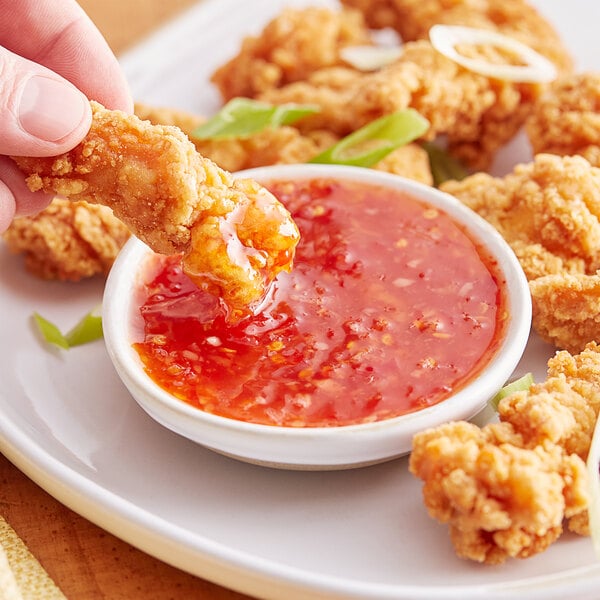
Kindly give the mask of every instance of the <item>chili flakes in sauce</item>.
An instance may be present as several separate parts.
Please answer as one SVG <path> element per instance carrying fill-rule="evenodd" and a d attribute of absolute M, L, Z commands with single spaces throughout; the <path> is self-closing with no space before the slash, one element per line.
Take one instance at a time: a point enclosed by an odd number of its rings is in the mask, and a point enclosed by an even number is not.
<path fill-rule="evenodd" d="M 249 422 L 292 427 L 342 426 L 386 419 L 434 405 L 468 383 L 492 357 L 502 338 L 506 319 L 505 295 L 497 266 L 481 246 L 445 213 L 402 192 L 363 183 L 322 179 L 296 182 L 272 182 L 266 185 L 290 211 L 302 234 L 292 272 L 278 275 L 260 312 L 234 324 L 228 321 L 221 302 L 196 288 L 183 274 L 179 257 L 154 257 L 156 274 L 145 286 L 141 311 L 145 324 L 145 341 L 134 344 L 151 378 L 174 396 L 204 411 Z"/>

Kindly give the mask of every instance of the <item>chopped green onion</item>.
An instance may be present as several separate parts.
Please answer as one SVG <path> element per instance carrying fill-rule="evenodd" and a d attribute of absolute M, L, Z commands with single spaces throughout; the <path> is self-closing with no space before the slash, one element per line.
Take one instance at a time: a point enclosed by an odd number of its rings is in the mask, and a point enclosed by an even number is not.
<path fill-rule="evenodd" d="M 433 177 L 434 185 L 438 187 L 447 180 L 462 180 L 468 175 L 468 171 L 464 168 L 462 164 L 453 157 L 445 150 L 436 144 L 429 142 L 423 142 L 422 146 L 428 154 L 431 172 Z"/>
<path fill-rule="evenodd" d="M 320 111 L 319 106 L 290 103 L 279 105 L 274 105 L 245 98 L 235 98 L 230 101 L 214 116 L 191 132 L 191 136 L 198 139 L 223 139 L 247 137 L 268 128 L 274 128 L 284 125 L 289 125 L 306 116 Z"/>
<path fill-rule="evenodd" d="M 588 508 L 589 527 L 595 553 L 598 559 L 600 559 L 600 419 L 597 419 L 586 463 L 590 485 L 590 502 Z"/>
<path fill-rule="evenodd" d="M 430 124 L 426 119 L 413 109 L 407 109 L 377 119 L 357 130 L 309 161 L 310 163 L 339 164 L 367 167 L 373 166 L 394 150 L 416 139 L 426 132 Z"/>
<path fill-rule="evenodd" d="M 67 349 L 94 341 L 103 337 L 102 318 L 98 309 L 94 309 L 85 315 L 67 334 L 63 334 L 57 326 L 40 315 L 36 311 L 33 315 L 34 320 L 43 338 L 47 343 L 52 344 L 63 349 Z"/>
<path fill-rule="evenodd" d="M 533 385 L 534 381 L 533 377 L 531 373 L 528 373 L 503 387 L 489 402 L 496 411 L 500 401 L 505 397 L 515 392 L 522 391 L 527 391 Z"/>
<path fill-rule="evenodd" d="M 36 312 L 33 315 L 34 320 L 41 334 L 46 342 L 64 349 L 69 349 L 69 343 L 56 325 L 55 325 Z"/>
<path fill-rule="evenodd" d="M 86 314 L 65 336 L 70 347 L 81 345 L 103 338 L 102 318 L 99 309 L 95 309 Z"/>

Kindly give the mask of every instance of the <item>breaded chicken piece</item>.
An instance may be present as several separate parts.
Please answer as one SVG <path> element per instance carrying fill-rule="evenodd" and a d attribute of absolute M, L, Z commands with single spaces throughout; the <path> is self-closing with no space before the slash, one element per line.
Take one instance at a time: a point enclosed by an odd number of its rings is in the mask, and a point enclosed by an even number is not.
<path fill-rule="evenodd" d="M 456 197 L 495 226 L 515 251 L 529 280 L 545 275 L 567 271 L 594 274 L 600 267 L 600 169 L 594 167 L 581 157 L 560 157 L 548 154 L 538 154 L 531 163 L 517 165 L 511 173 L 502 178 L 496 178 L 484 173 L 478 173 L 459 181 L 448 181 L 441 186 L 442 190 Z M 534 254 L 531 260 L 527 255 L 530 251 Z"/>
<path fill-rule="evenodd" d="M 277 104 L 293 102 L 318 104 L 320 112 L 304 118 L 295 125 L 304 131 L 315 129 L 329 129 L 340 135 L 345 135 L 379 117 L 411 107 L 428 119 L 431 125 L 425 137 L 429 139 L 442 135 L 447 138 L 449 151 L 474 169 L 483 169 L 489 166 L 497 150 L 511 139 L 522 125 L 543 88 L 537 84 L 504 82 L 486 77 L 464 68 L 436 51 L 428 41 L 407 42 L 400 58 L 393 63 L 373 73 L 359 73 L 340 68 L 320 70 L 306 80 L 268 91 L 260 96 L 261 100 Z M 491 49 L 480 49 L 487 56 Z M 507 62 L 499 53 L 497 60 Z"/>
<path fill-rule="evenodd" d="M 590 341 L 600 340 L 600 320 L 597 315 L 599 307 L 600 276 L 596 273 L 600 268 L 600 170 L 580 156 L 563 157 L 547 154 L 537 154 L 532 163 L 519 165 L 504 178 L 496 178 L 484 173 L 475 174 L 459 182 L 450 181 L 443 184 L 440 189 L 453 195 L 490 222 L 512 247 L 529 281 L 533 308 L 533 327 L 542 338 L 562 349 L 578 352 Z"/>
<path fill-rule="evenodd" d="M 339 141 L 339 137 L 326 130 L 316 130 L 303 134 L 298 130 L 290 126 L 282 126 L 275 129 L 268 129 L 244 138 L 209 140 L 202 140 L 194 137 L 193 130 L 202 122 L 202 118 L 186 112 L 137 104 L 134 112 L 141 118 L 147 119 L 156 124 L 171 124 L 179 127 L 192 139 L 199 153 L 229 171 L 234 171 L 275 164 L 290 164 L 307 162 L 321 152 Z M 373 168 L 409 178 L 428 185 L 434 184 L 427 152 L 415 142 L 394 150 Z"/>
<path fill-rule="evenodd" d="M 9 250 L 14 253 L 24 255 L 26 268 L 33 274 L 44 279 L 56 279 L 64 281 L 77 281 L 100 274 L 106 276 L 119 251 L 131 234 L 126 226 L 114 216 L 108 207 L 97 205 L 92 205 L 82 201 L 72 202 L 57 197 L 53 199 L 49 206 L 38 214 L 15 219 L 3 236 Z"/>
<path fill-rule="evenodd" d="M 391 27 L 397 31 L 405 42 L 427 38 L 431 27 L 436 24 L 457 25 L 493 30 L 518 40 L 545 56 L 555 64 L 560 71 L 565 72 L 572 71 L 573 61 L 555 28 L 533 7 L 523 0 L 433 0 L 342 0 L 342 4 L 350 8 L 358 9 L 364 16 L 369 26 L 375 28 Z"/>
<path fill-rule="evenodd" d="M 314 71 L 321 68 L 341 64 L 340 49 L 350 45 L 365 45 L 371 43 L 368 30 L 360 13 L 352 9 L 338 10 L 316 7 L 299 9 L 286 8 L 276 17 L 268 23 L 259 35 L 245 38 L 238 54 L 214 72 L 211 78 L 225 101 L 238 96 L 253 97 L 266 90 L 304 79 Z"/>
<path fill-rule="evenodd" d="M 533 312 L 533 327 L 544 340 L 570 352 L 580 352 L 589 341 L 600 341 L 600 273 L 589 275 L 581 273 L 573 274 L 565 273 L 548 275 L 532 280 L 529 285 L 532 296 Z"/>
<path fill-rule="evenodd" d="M 251 180 L 234 180 L 231 175 L 197 153 L 192 142 L 177 128 L 152 124 L 119 111 L 110 111 L 93 101 L 93 124 L 86 138 L 70 152 L 54 158 L 14 158 L 26 176 L 30 190 L 42 190 L 70 198 L 109 206 L 131 231 L 157 252 L 168 254 L 183 253 L 183 269 L 198 286 L 222 298 L 232 311 L 231 317 L 239 316 L 263 298 L 269 283 L 281 270 L 289 270 L 299 236 L 298 230 L 289 213 L 278 200 L 263 187 Z"/>
<path fill-rule="evenodd" d="M 585 463 L 600 405 L 600 346 L 591 342 L 579 355 L 573 356 L 563 350 L 548 362 L 548 379 L 544 382 L 532 385 L 528 391 L 516 392 L 502 399 L 498 407 L 500 421 L 480 428 L 468 422 L 452 422 L 415 435 L 409 465 L 410 471 L 424 481 L 423 496 L 429 514 L 440 522 L 449 524 L 451 539 L 458 556 L 490 564 L 502 563 L 509 557 L 525 558 L 543 551 L 562 534 L 564 520 L 568 519 L 576 533 L 587 533 L 587 508 L 589 504 L 589 485 Z"/>
<path fill-rule="evenodd" d="M 560 155 L 583 155 L 593 166 L 600 166 L 600 73 L 585 72 L 561 77 L 553 82 L 535 104 L 532 112 L 526 122 L 526 132 L 535 153 L 550 153 Z"/>
<path fill-rule="evenodd" d="M 587 474 L 584 462 L 577 455 L 567 455 L 559 446 L 548 444 L 529 449 L 522 446 L 520 437 L 509 424 L 491 424 L 481 428 L 467 422 L 453 422 L 415 435 L 410 462 L 410 471 L 424 481 L 423 492 L 424 503 L 431 517 L 449 525 L 451 541 L 459 557 L 489 564 L 499 564 L 510 558 L 526 558 L 543 551 L 561 536 L 563 519 L 583 511 L 587 508 Z"/>

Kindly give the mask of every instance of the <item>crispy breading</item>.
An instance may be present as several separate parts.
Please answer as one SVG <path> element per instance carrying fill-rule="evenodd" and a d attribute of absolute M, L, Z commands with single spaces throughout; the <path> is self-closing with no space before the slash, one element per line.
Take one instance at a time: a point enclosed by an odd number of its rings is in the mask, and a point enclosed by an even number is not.
<path fill-rule="evenodd" d="M 573 69 L 573 61 L 555 28 L 533 7 L 523 0 L 504 0 L 500 3 L 496 0 L 342 0 L 343 5 L 360 10 L 369 26 L 376 28 L 390 27 L 396 30 L 405 42 L 427 38 L 431 27 L 436 24 L 460 25 L 493 30 L 521 41 L 549 59 L 562 71 L 567 72 Z"/>
<path fill-rule="evenodd" d="M 180 127 L 191 139 L 200 153 L 228 171 L 234 171 L 275 164 L 305 163 L 338 141 L 340 137 L 327 130 L 314 130 L 303 134 L 298 130 L 289 126 L 282 126 L 275 129 L 267 129 L 247 137 L 215 140 L 202 140 L 194 137 L 193 130 L 202 122 L 202 118 L 185 112 L 162 108 L 154 109 L 150 106 L 138 104 L 135 110 L 137 115 L 156 124 L 172 124 Z M 434 184 L 427 152 L 417 144 L 408 144 L 395 150 L 377 164 L 374 168 L 406 177 L 430 185 Z"/>
<path fill-rule="evenodd" d="M 240 96 L 253 97 L 266 90 L 304 79 L 316 69 L 341 64 L 340 51 L 345 46 L 371 44 L 370 36 L 361 14 L 353 9 L 335 10 L 318 7 L 308 7 L 300 9 L 286 8 L 266 25 L 259 35 L 246 37 L 243 41 L 239 53 L 215 71 L 211 78 L 225 100 Z"/>
<path fill-rule="evenodd" d="M 141 239 L 157 252 L 169 254 L 183 253 L 184 270 L 199 286 L 220 297 L 233 310 L 232 317 L 263 299 L 268 284 L 279 272 L 290 268 L 299 233 L 288 211 L 263 187 L 251 180 L 234 180 L 230 174 L 199 154 L 191 141 L 178 128 L 156 125 L 119 111 L 110 111 L 93 101 L 93 124 L 86 138 L 70 152 L 51 158 L 14 158 L 26 175 L 30 190 L 41 190 L 79 200 L 106 205 Z"/>
<path fill-rule="evenodd" d="M 428 41 L 407 42 L 400 58 L 393 63 L 373 73 L 357 73 L 342 69 L 326 69 L 315 73 L 306 80 L 267 91 L 259 97 L 264 101 L 279 104 L 287 102 L 313 103 L 319 105 L 321 112 L 304 118 L 296 125 L 303 130 L 328 128 L 340 135 L 345 135 L 381 116 L 411 107 L 430 121 L 430 128 L 425 137 L 429 139 L 442 135 L 447 138 L 449 151 L 473 168 L 485 168 L 489 166 L 497 150 L 512 138 L 524 122 L 534 102 L 543 90 L 542 86 L 535 84 L 503 82 L 486 77 L 464 68 L 436 51 Z"/>
<path fill-rule="evenodd" d="M 552 83 L 543 95 L 539 98 L 526 122 L 526 131 L 534 153 L 549 153 L 561 155 L 583 155 L 593 166 L 600 166 L 600 73 L 585 72 L 561 77 Z"/>
<path fill-rule="evenodd" d="M 600 274 L 589 275 L 582 273 L 561 273 L 540 277 L 530 282 L 530 287 L 533 303 L 533 327 L 543 339 L 560 348 L 573 352 L 580 352 L 589 341 L 600 341 Z"/>
<path fill-rule="evenodd" d="M 496 178 L 484 173 L 475 174 L 459 182 L 451 181 L 442 184 L 441 189 L 455 196 L 491 223 L 512 247 L 530 283 L 533 308 L 533 328 L 545 339 L 560 348 L 576 352 L 581 350 L 587 342 L 600 339 L 600 321 L 598 317 L 600 278 L 596 273 L 600 267 L 600 170 L 580 156 L 562 157 L 549 154 L 538 154 L 531 163 L 519 165 L 509 174 L 502 178 Z"/>
<path fill-rule="evenodd" d="M 600 169 L 594 167 L 581 157 L 560 157 L 548 154 L 538 154 L 531 163 L 517 165 L 511 173 L 499 179 L 484 173 L 478 173 L 459 181 L 450 181 L 443 184 L 440 188 L 455 196 L 491 223 L 513 247 L 523 266 L 529 280 L 540 276 L 564 271 L 594 274 L 600 267 Z M 527 253 L 531 250 L 535 258 L 528 261 Z"/>
<path fill-rule="evenodd" d="M 9 250 L 14 253 L 23 254 L 26 268 L 33 274 L 42 278 L 75 281 L 101 274 L 106 276 L 119 251 L 131 234 L 126 226 L 114 216 L 108 207 L 97 205 L 92 205 L 82 201 L 72 202 L 57 197 L 53 199 L 49 206 L 38 214 L 16 218 L 3 236 Z"/>
<path fill-rule="evenodd" d="M 450 526 L 450 536 L 458 556 L 494 565 L 511 557 L 525 558 L 543 551 L 561 535 L 565 518 L 572 522 L 571 530 L 587 534 L 587 509 L 590 500 L 588 478 L 585 462 L 600 404 L 600 346 L 591 342 L 579 355 L 573 356 L 563 350 L 548 362 L 548 379 L 526 391 L 516 392 L 502 399 L 497 406 L 501 423 L 491 423 L 482 427 L 462 421 L 445 424 L 419 433 L 414 437 L 409 466 L 411 472 L 424 481 L 423 492 L 425 504 L 431 517 Z"/>

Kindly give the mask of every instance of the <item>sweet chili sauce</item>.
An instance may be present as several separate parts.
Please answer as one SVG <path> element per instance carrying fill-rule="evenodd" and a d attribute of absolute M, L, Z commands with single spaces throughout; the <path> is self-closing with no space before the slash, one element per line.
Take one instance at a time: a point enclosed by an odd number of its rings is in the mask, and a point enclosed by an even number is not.
<path fill-rule="evenodd" d="M 144 286 L 141 312 L 145 325 L 145 340 L 134 344 L 151 378 L 182 401 L 214 414 L 255 423 L 299 427 L 341 426 L 386 419 L 434 405 L 468 383 L 489 360 L 502 340 L 506 319 L 504 284 L 494 260 L 445 213 L 402 192 L 363 183 L 321 179 L 295 182 L 276 181 L 266 185 L 292 213 L 302 235 L 292 272 L 279 274 L 259 312 L 235 324 L 229 323 L 220 301 L 199 290 L 183 275 L 178 257 L 154 257 L 153 274 Z"/>

